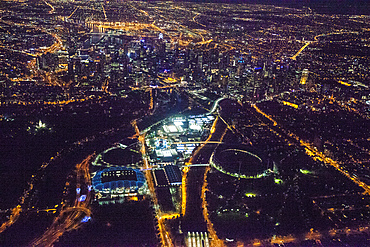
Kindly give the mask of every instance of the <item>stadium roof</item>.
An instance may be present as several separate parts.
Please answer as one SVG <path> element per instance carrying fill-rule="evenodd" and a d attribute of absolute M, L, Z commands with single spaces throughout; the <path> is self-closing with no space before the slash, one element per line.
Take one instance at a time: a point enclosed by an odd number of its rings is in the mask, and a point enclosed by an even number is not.
<path fill-rule="evenodd" d="M 118 188 L 126 188 L 135 187 L 139 188 L 145 184 L 145 178 L 143 173 L 138 169 L 134 169 L 126 167 L 111 167 L 98 171 L 92 179 L 92 184 L 94 189 L 100 191 L 107 189 L 114 190 Z M 104 177 L 109 177 L 109 179 L 102 178 Z M 132 175 L 137 175 L 135 180 L 135 176 Z"/>

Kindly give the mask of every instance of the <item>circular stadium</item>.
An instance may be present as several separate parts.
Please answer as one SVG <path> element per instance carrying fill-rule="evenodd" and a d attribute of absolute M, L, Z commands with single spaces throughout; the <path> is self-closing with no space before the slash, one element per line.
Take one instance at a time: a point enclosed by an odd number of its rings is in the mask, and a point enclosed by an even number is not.
<path fill-rule="evenodd" d="M 260 178 L 266 176 L 270 175 L 273 171 L 273 165 L 270 165 L 263 156 L 262 154 L 257 154 L 257 150 L 248 150 L 243 146 L 233 146 L 221 145 L 214 153 L 211 158 L 211 165 L 221 172 L 228 175 L 239 178 L 252 179 Z"/>
<path fill-rule="evenodd" d="M 134 164 L 140 161 L 141 161 L 141 154 L 134 150 L 123 145 L 113 147 L 106 150 L 101 154 L 100 161 L 106 165 L 109 166 L 120 166 L 130 164 Z"/>
<path fill-rule="evenodd" d="M 115 194 L 125 194 L 129 195 L 137 194 L 141 195 L 146 193 L 146 184 L 144 174 L 138 169 L 134 169 L 126 167 L 110 167 L 104 169 L 97 172 L 92 179 L 92 185 L 95 192 Z"/>

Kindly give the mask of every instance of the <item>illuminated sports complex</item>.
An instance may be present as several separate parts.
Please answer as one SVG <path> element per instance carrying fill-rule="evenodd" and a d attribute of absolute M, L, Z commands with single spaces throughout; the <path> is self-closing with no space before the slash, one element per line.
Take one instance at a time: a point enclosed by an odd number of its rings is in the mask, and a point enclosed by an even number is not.
<path fill-rule="evenodd" d="M 143 173 L 139 169 L 135 169 L 127 167 L 111 167 L 104 169 L 97 172 L 92 179 L 92 185 L 95 192 L 100 194 L 101 197 L 107 197 L 112 199 L 116 198 L 119 199 L 123 199 L 124 197 L 141 196 L 147 193 L 147 186 L 145 178 Z"/>

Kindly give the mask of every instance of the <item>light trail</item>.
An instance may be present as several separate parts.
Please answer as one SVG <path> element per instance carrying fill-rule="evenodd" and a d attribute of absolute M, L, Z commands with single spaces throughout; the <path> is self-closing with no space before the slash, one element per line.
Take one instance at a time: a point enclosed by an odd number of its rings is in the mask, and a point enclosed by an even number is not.
<path fill-rule="evenodd" d="M 270 243 L 273 244 L 278 244 L 280 245 L 286 243 L 295 243 L 297 239 L 293 236 L 291 235 L 287 235 L 289 236 L 275 236 L 270 239 Z"/>
<path fill-rule="evenodd" d="M 54 42 L 54 44 L 45 50 L 44 53 L 45 54 L 49 52 L 49 53 L 53 53 L 59 49 L 63 46 L 61 38 L 56 34 L 54 33 L 47 32 L 47 33 L 55 38 L 56 42 Z"/>
<path fill-rule="evenodd" d="M 44 3 L 50 7 L 51 9 L 49 12 L 49 14 L 52 14 L 53 13 L 55 9 L 51 4 L 44 0 Z"/>
<path fill-rule="evenodd" d="M 153 91 L 151 88 L 150 93 L 150 101 L 149 108 L 151 111 L 154 107 Z"/>
<path fill-rule="evenodd" d="M 163 245 L 163 246 L 170 247 L 174 246 L 174 244 L 172 242 L 172 240 L 169 232 L 166 228 L 165 221 L 166 220 L 178 217 L 181 215 L 176 213 L 174 214 L 168 214 L 158 217 L 158 224 L 159 230 L 161 234 L 161 238 Z"/>
<path fill-rule="evenodd" d="M 146 90 L 159 89 L 174 88 L 178 87 L 182 86 L 180 87 L 185 87 L 185 85 L 177 84 L 172 84 L 174 85 L 158 86 L 150 86 L 134 87 L 130 86 L 131 89 L 134 90 Z"/>
<path fill-rule="evenodd" d="M 17 50 L 8 48 L 9 47 L 0 46 L 1 48 L 9 50 L 13 52 L 21 53 L 30 56 L 34 57 L 38 57 L 48 52 L 53 53 L 63 47 L 63 44 L 61 38 L 55 33 L 50 32 L 46 29 L 37 27 L 33 25 L 9 22 L 1 20 L 3 22 L 9 25 L 13 25 L 31 28 L 44 32 L 52 36 L 55 40 L 55 42 L 50 47 L 43 49 L 39 48 L 40 51 L 35 54 L 30 53 L 26 51 Z M 35 76 L 37 76 L 36 71 L 38 70 L 35 66 L 36 61 L 34 58 L 34 62 L 30 62 L 27 66 L 31 70 L 33 71 L 33 75 L 29 76 L 25 76 L 21 78 L 8 78 L 12 81 L 18 81 L 31 79 Z M 45 0 L 44 3 L 48 4 Z M 53 8 L 51 5 L 50 6 Z"/>
<path fill-rule="evenodd" d="M 139 11 L 147 16 L 149 16 L 149 15 L 146 11 L 139 9 Z"/>
<path fill-rule="evenodd" d="M 189 169 L 188 165 L 187 167 L 183 168 L 182 173 L 183 171 L 182 177 L 182 181 L 181 188 L 182 196 L 181 211 L 182 215 L 185 215 L 186 211 L 186 202 L 187 198 L 186 189 L 187 189 L 186 184 L 187 174 L 189 170 Z"/>
<path fill-rule="evenodd" d="M 298 107 L 298 105 L 290 102 L 284 101 L 281 102 L 285 105 L 288 105 L 289 106 L 297 109 Z"/>
<path fill-rule="evenodd" d="M 167 247 L 172 247 L 174 246 L 167 230 L 164 224 L 164 219 L 160 218 L 158 218 L 158 226 L 160 234 L 162 245 L 162 246 Z"/>
<path fill-rule="evenodd" d="M 131 7 L 144 14 L 147 16 L 149 16 L 149 15 L 146 11 L 139 9 L 131 4 L 130 5 Z"/>
<path fill-rule="evenodd" d="M 210 115 L 214 113 L 217 109 L 219 102 L 223 100 L 224 98 L 225 100 L 225 97 L 221 97 L 219 98 L 215 101 L 214 102 L 212 107 L 207 114 L 208 115 Z"/>
<path fill-rule="evenodd" d="M 220 116 L 219 115 L 220 118 L 225 124 L 230 131 L 232 131 L 233 134 L 235 134 L 235 133 L 232 127 Z"/>
<path fill-rule="evenodd" d="M 193 157 L 195 157 L 202 148 L 208 143 L 216 143 L 219 145 L 222 141 L 228 129 L 229 128 L 225 128 L 224 132 L 221 137 L 219 141 L 215 142 L 210 140 L 215 132 L 217 123 L 220 116 L 217 116 L 211 128 L 210 133 L 207 139 L 200 148 L 195 151 L 188 163 L 186 163 L 187 167 L 185 167 L 183 171 L 182 184 L 182 204 L 181 206 L 182 210 L 182 214 L 185 215 L 186 211 L 186 202 L 187 204 L 186 197 L 187 197 L 186 190 L 186 184 L 187 172 L 189 171 L 189 167 L 192 163 Z M 206 203 L 205 193 L 207 185 L 207 181 L 206 178 L 210 167 L 206 167 L 204 174 L 204 180 L 201 192 L 202 205 L 203 211 L 203 216 L 207 224 L 207 230 L 210 236 L 211 242 L 211 246 L 220 247 L 224 246 L 223 241 L 219 239 L 208 216 L 207 201 Z"/>
<path fill-rule="evenodd" d="M 48 209 L 43 209 L 35 210 L 38 212 L 53 212 L 54 213 L 58 210 L 55 208 L 52 208 Z"/>
<path fill-rule="evenodd" d="M 67 19 L 71 18 L 73 15 L 77 10 L 78 8 L 79 10 L 79 6 L 75 8 L 75 10 L 71 13 L 72 14 L 65 19 Z"/>
<path fill-rule="evenodd" d="M 307 42 L 295 55 L 291 57 L 292 60 L 296 60 L 296 57 L 308 46 L 313 42 Z"/>
<path fill-rule="evenodd" d="M 213 40 L 214 39 L 210 39 L 208 40 L 195 43 L 198 45 L 203 45 L 211 43 Z"/>
<path fill-rule="evenodd" d="M 109 93 L 108 89 L 109 85 L 109 81 L 110 77 L 107 77 L 106 80 L 105 79 L 103 83 L 102 84 L 102 88 L 101 86 L 102 91 L 107 92 L 105 93 Z"/>
<path fill-rule="evenodd" d="M 34 54 L 19 50 L 12 49 L 4 46 L 0 46 L 2 48 L 10 51 L 24 54 L 30 56 L 34 57 L 38 57 L 38 55 Z"/>
<path fill-rule="evenodd" d="M 271 117 L 262 111 L 254 104 L 253 103 L 252 107 L 255 108 L 256 111 L 271 121 L 272 121 L 274 126 L 278 125 L 277 124 L 277 122 Z"/>
<path fill-rule="evenodd" d="M 330 159 L 326 159 L 327 157 L 323 154 L 317 151 L 316 147 L 312 144 L 302 141 L 296 136 L 294 134 L 288 133 L 288 135 L 294 138 L 300 145 L 305 147 L 306 153 L 316 160 L 317 159 L 324 162 L 326 164 L 333 165 L 333 163 L 329 164 L 328 161 L 331 161 L 339 164 L 338 162 Z M 296 243 L 298 239 L 292 235 L 288 235 L 286 236 L 274 236 L 268 239 L 261 240 L 255 239 L 258 241 L 255 243 L 266 243 L 277 244 L 292 243 Z M 351 229 L 347 228 L 343 229 L 331 229 L 328 233 L 331 237 L 338 236 L 341 234 L 356 234 L 360 232 L 369 232 L 369 226 L 361 226 L 357 229 Z M 318 245 L 322 247 L 320 238 L 326 235 L 312 230 L 304 235 L 306 239 L 314 239 Z M 362 194 L 367 194 L 370 192 L 361 185 L 365 184 L 360 181 L 357 183 L 353 181 L 366 191 Z M 281 138 L 283 138 L 279 133 L 267 126 L 270 131 L 275 134 Z M 290 145 L 295 145 L 296 143 L 291 142 L 285 139 Z M 268 116 L 267 114 L 260 111 L 259 113 L 264 116 Z M 342 170 L 344 169 L 339 168 L 341 173 L 346 172 Z M 272 121 L 273 119 L 269 116 L 269 120 Z M 348 171 L 347 174 L 343 174 L 348 178 Z M 256 118 L 262 122 L 262 120 L 258 117 Z M 349 177 L 353 182 L 352 177 Z M 329 196 L 322 196 L 325 198 Z"/>
<path fill-rule="evenodd" d="M 169 214 L 163 215 L 159 218 L 162 219 L 166 220 L 164 219 L 170 219 L 178 217 L 180 217 L 180 214 L 176 213 L 172 214 Z"/>
<path fill-rule="evenodd" d="M 0 233 L 1 233 L 17 221 L 22 211 L 21 205 L 17 205 L 16 207 L 12 209 L 12 212 L 10 216 L 9 215 L 9 220 L 3 223 L 0 227 Z"/>
<path fill-rule="evenodd" d="M 198 24 L 204 27 L 206 27 L 206 25 L 202 24 L 195 20 L 196 17 L 200 15 L 200 13 L 198 13 L 193 17 L 193 21 Z"/>
<path fill-rule="evenodd" d="M 108 19 L 106 13 L 103 3 L 101 3 L 101 4 L 106 21 Z"/>
<path fill-rule="evenodd" d="M 178 23 L 175 23 L 179 26 L 177 29 L 178 32 L 176 34 L 172 33 L 173 32 L 169 33 L 165 30 L 155 25 L 156 21 L 154 21 L 150 24 L 146 23 L 122 22 L 112 22 L 104 21 L 106 22 L 98 21 L 90 21 L 86 24 L 98 25 L 100 27 L 105 28 L 118 29 L 127 31 L 131 31 L 131 33 L 135 33 L 139 36 L 139 31 L 149 29 L 159 32 L 167 36 L 171 39 L 171 43 L 177 41 L 180 46 L 187 46 L 193 42 L 197 45 L 206 45 L 210 44 L 213 40 L 212 39 L 206 40 L 202 34 L 208 32 L 204 30 L 198 30 L 194 31 Z M 193 39 L 199 39 L 195 37 L 199 37 L 202 41 L 198 42 Z M 183 40 L 182 36 L 186 36 L 189 40 Z M 143 11 L 138 9 L 133 7 L 139 11 Z M 146 14 L 145 10 L 143 13 Z"/>
<path fill-rule="evenodd" d="M 348 34 L 357 34 L 358 36 L 359 32 L 348 31 L 344 31 L 342 32 L 333 32 L 325 34 L 320 34 L 314 37 L 314 40 L 317 41 L 318 41 L 319 36 L 320 37 L 323 37 L 333 35 Z"/>
<path fill-rule="evenodd" d="M 358 32 L 336 32 L 338 33 L 335 33 L 321 34 L 314 37 L 315 42 L 317 42 L 319 37 L 323 37 L 332 35 L 345 34 L 358 34 Z M 291 57 L 292 60 L 296 60 L 296 57 L 308 46 L 312 43 L 314 42 L 312 41 L 308 41 L 296 54 Z M 343 82 L 345 83 L 343 83 L 339 81 L 339 83 L 342 83 L 343 85 L 350 86 L 350 84 Z"/>

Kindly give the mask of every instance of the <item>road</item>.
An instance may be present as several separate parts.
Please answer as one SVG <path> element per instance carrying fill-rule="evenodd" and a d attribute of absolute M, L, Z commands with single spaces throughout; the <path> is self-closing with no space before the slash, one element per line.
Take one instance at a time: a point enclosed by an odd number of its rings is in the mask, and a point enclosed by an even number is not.
<path fill-rule="evenodd" d="M 48 34 L 52 36 L 55 40 L 53 44 L 49 47 L 43 49 L 39 48 L 38 52 L 34 53 L 36 54 L 30 53 L 26 50 L 20 50 L 12 49 L 7 47 L 1 46 L 0 47 L 11 51 L 14 52 L 23 54 L 34 57 L 27 66 L 32 73 L 30 76 L 25 76 L 17 78 L 10 78 L 11 81 L 21 81 L 32 80 L 34 76 L 35 77 L 38 76 L 38 69 L 36 66 L 36 58 L 42 56 L 43 54 L 50 53 L 54 53 L 59 50 L 63 48 L 63 43 L 60 36 L 55 32 L 51 32 L 49 31 L 45 28 L 36 26 L 31 24 L 17 23 L 11 21 L 7 21 L 1 20 L 1 22 L 8 24 L 6 25 L 15 26 L 20 26 L 30 28 L 32 28 Z M 48 80 L 49 84 L 54 85 L 56 85 L 62 87 L 62 86 L 58 84 L 56 80 L 50 81 L 52 80 Z M 48 2 L 44 1 L 45 4 L 52 8 L 51 13 L 54 11 L 54 7 L 50 4 Z"/>
<path fill-rule="evenodd" d="M 332 35 L 345 34 L 353 33 L 358 34 L 357 32 L 332 32 L 334 33 L 321 34 L 314 37 L 315 42 L 317 42 L 319 37 L 323 37 Z M 312 41 L 308 41 L 296 54 L 291 57 L 292 60 L 296 60 L 296 57 L 308 46 L 312 43 L 314 42 Z"/>
<path fill-rule="evenodd" d="M 287 130 L 284 130 L 285 134 L 286 134 L 294 140 L 301 146 L 305 148 L 305 152 L 315 160 L 318 160 L 328 165 L 332 166 L 338 171 L 351 180 L 359 186 L 364 189 L 364 194 L 366 194 L 370 195 L 370 186 L 363 182 L 359 179 L 356 177 L 352 175 L 343 167 L 338 162 L 327 156 L 323 153 L 319 151 L 318 150 L 313 144 L 303 140 L 293 133 Z M 265 113 L 255 105 L 252 105 L 253 108 L 255 108 L 256 112 L 262 115 L 268 119 L 273 122 L 273 125 L 279 127 L 279 129 L 283 131 L 283 130 L 273 118 L 269 115 Z"/>
<path fill-rule="evenodd" d="M 188 167 L 189 169 L 183 178 L 183 187 L 186 191 L 185 196 L 186 200 L 183 200 L 183 204 L 182 206 L 184 214 L 182 222 L 182 228 L 184 232 L 189 231 L 208 231 L 210 238 L 211 246 L 224 246 L 224 242 L 219 239 L 211 221 L 208 216 L 207 203 L 205 194 L 207 187 L 207 174 L 210 169 L 209 167 L 202 168 L 198 167 Z M 223 139 L 228 130 L 233 130 L 227 123 L 221 115 L 216 118 L 210 130 L 210 134 L 204 144 L 199 147 L 191 158 L 188 164 L 203 164 L 208 163 L 215 150 L 223 141 Z M 223 100 L 221 99 L 216 102 L 215 106 L 219 104 L 226 109 L 223 113 L 230 114 L 231 109 L 230 111 L 229 105 L 233 104 L 234 101 L 227 99 Z M 214 107 L 212 112 L 215 111 Z"/>
<path fill-rule="evenodd" d="M 51 9 L 49 12 L 49 14 L 52 14 L 53 13 L 55 9 L 51 4 L 44 0 L 44 3 L 50 7 Z"/>
<path fill-rule="evenodd" d="M 24 191 L 23 195 L 19 198 L 20 203 L 12 209 L 11 210 L 11 214 L 9 217 L 9 219 L 0 226 L 0 233 L 1 233 L 16 222 L 19 218 L 23 210 L 28 208 L 25 207 L 25 203 L 29 197 L 30 193 L 34 189 L 34 185 L 37 179 L 35 175 L 33 175 L 30 182 L 29 183 L 29 187 Z M 60 153 L 57 153 L 57 155 L 50 158 L 49 162 L 43 163 L 41 167 L 40 166 L 40 170 L 43 170 L 47 168 L 52 160 L 56 158 L 60 157 Z"/>
<path fill-rule="evenodd" d="M 202 210 L 200 210 L 204 204 L 202 196 L 202 187 L 203 187 L 206 175 L 206 166 L 201 167 L 185 167 L 183 171 L 182 184 L 182 224 L 182 228 L 184 232 L 188 231 L 211 232 L 210 236 L 215 242 L 222 243 L 217 237 L 213 229 L 207 229 L 207 224 Z M 145 174 L 156 212 L 161 242 L 162 246 L 173 246 L 172 238 L 166 226 L 164 219 L 181 216 L 178 214 L 164 214 L 161 210 L 158 204 L 158 200 L 156 196 L 153 180 L 150 170 L 151 166 L 147 158 L 145 143 L 145 135 L 146 131 L 140 131 L 135 120 L 132 123 L 136 133 L 135 138 L 136 136 L 141 143 L 141 151 L 143 159 L 143 169 L 145 170 Z M 220 141 L 226 133 L 227 125 L 217 117 L 214 122 L 211 128 L 209 137 L 203 142 L 201 146 L 194 154 L 186 165 L 197 164 L 208 164 L 209 159 L 216 147 L 222 142 Z M 218 107 L 219 103 L 225 98 L 219 98 L 214 104 L 209 114 L 214 113 Z M 222 246 L 218 244 L 215 246 Z"/>
<path fill-rule="evenodd" d="M 224 242 L 218 238 L 217 234 L 211 221 L 209 217 L 208 208 L 208 203 L 206 199 L 206 194 L 208 182 L 207 181 L 207 176 L 208 172 L 212 169 L 209 167 L 207 167 L 205 172 L 204 175 L 203 180 L 204 180 L 201 192 L 202 205 L 203 211 L 203 216 L 206 221 L 207 225 L 207 229 L 210 237 L 211 239 L 212 246 L 215 246 L 220 247 L 224 246 Z M 221 142 L 227 132 L 228 128 L 224 128 L 224 131 L 220 139 Z M 211 155 L 210 160 L 213 159 Z M 211 154 L 214 155 L 214 153 Z"/>
<path fill-rule="evenodd" d="M 295 55 L 291 57 L 292 60 L 296 60 L 296 57 L 308 46 L 313 42 L 307 42 Z"/>
<path fill-rule="evenodd" d="M 162 246 L 166 246 L 170 247 L 174 246 L 169 232 L 166 227 L 165 223 L 165 219 L 180 216 L 177 214 L 163 214 L 159 206 L 158 201 L 156 196 L 154 184 L 152 175 L 151 170 L 151 166 L 148 160 L 147 156 L 145 140 L 145 136 L 146 132 L 141 133 L 137 125 L 137 123 L 135 120 L 131 123 L 135 130 L 136 135 L 141 144 L 141 148 L 140 151 L 142 155 L 144 165 L 143 163 L 144 174 L 146 178 L 149 190 L 152 197 L 152 201 L 153 201 L 157 219 L 158 221 L 158 228 L 160 235 L 160 239 Z"/>
<path fill-rule="evenodd" d="M 91 212 L 89 207 L 92 194 L 91 191 L 91 180 L 89 166 L 95 154 L 91 154 L 80 163 L 76 165 L 76 197 L 73 203 L 69 204 L 65 202 L 62 202 L 62 207 L 58 216 L 54 220 L 52 224 L 41 237 L 32 242 L 30 246 L 52 246 L 64 233 L 78 228 L 81 224 L 89 219 Z"/>
<path fill-rule="evenodd" d="M 0 227 L 0 233 L 7 229 L 10 226 L 15 223 L 18 219 L 22 210 L 21 205 L 17 205 L 16 207 L 12 209 L 12 212 L 10 216 L 9 215 L 9 220 L 3 223 Z"/>

